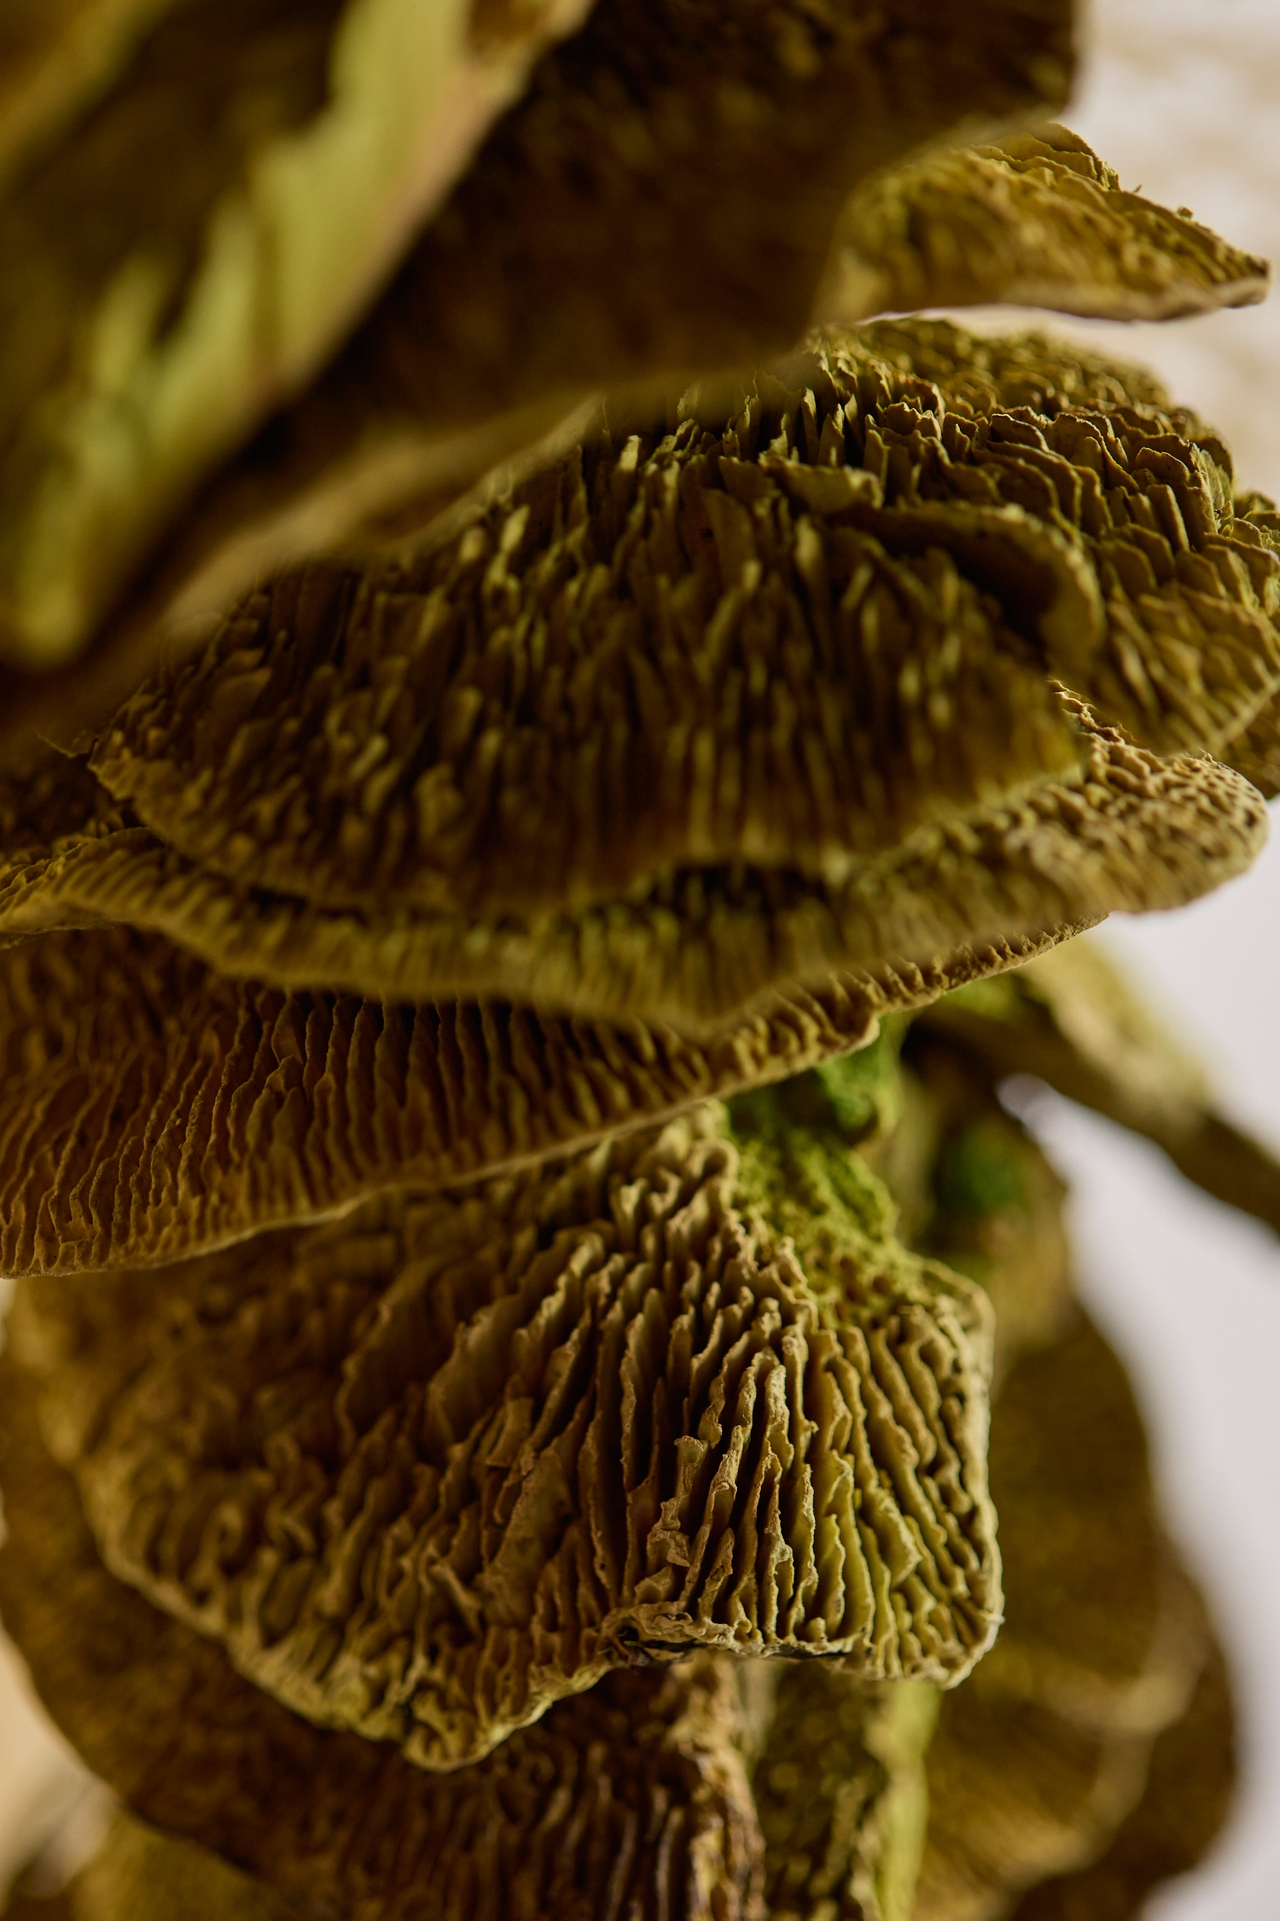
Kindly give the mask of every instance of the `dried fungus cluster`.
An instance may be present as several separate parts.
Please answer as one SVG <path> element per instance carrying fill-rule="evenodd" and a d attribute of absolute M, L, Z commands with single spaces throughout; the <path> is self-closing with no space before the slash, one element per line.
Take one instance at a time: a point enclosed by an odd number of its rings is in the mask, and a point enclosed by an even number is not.
<path fill-rule="evenodd" d="M 998 1094 L 1010 1072 L 1032 1073 L 1156 1140 L 1194 1181 L 1280 1227 L 1280 1169 L 1214 1111 L 1202 1084 L 1080 934 L 1110 913 L 1181 905 L 1249 865 L 1280 777 L 1280 516 L 1236 487 L 1228 450 L 1149 378 L 1035 334 L 998 340 L 892 311 L 994 300 L 1161 319 L 1262 297 L 1267 266 L 1136 194 L 1062 126 L 1072 31 L 1064 0 L 983 0 L 955 18 L 912 0 L 599 0 L 581 3 L 68 0 L 0 31 L 0 1017 L 0 1271 L 17 1284 L 0 1365 L 0 1609 L 50 1713 L 120 1803 L 96 1856 L 57 1894 L 20 1881 L 7 1913 L 434 1921 L 956 1921 L 1136 1914 L 1149 1888 L 1198 1859 L 1226 1815 L 1234 1773 L 1231 1692 L 1204 1605 L 1163 1532 L 1124 1370 L 1073 1299 L 1058 1177 Z"/>

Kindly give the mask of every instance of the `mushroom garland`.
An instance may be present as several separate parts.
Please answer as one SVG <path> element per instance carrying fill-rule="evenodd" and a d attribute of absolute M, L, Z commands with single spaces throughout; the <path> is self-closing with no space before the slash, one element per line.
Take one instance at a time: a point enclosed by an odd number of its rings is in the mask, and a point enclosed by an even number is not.
<path fill-rule="evenodd" d="M 1161 318 L 1261 298 L 1267 266 L 1134 194 L 1067 129 L 1009 121 L 1061 105 L 1071 64 L 1066 0 L 984 0 L 954 27 L 914 0 L 767 0 L 752 9 L 661 0 L 423 8 L 414 0 L 275 0 L 265 8 L 69 0 L 0 39 L 0 329 L 9 369 L 0 392 L 0 1272 L 17 1284 L 0 1367 L 0 1607 L 51 1713 L 122 1803 L 100 1852 L 58 1898 L 76 1921 L 185 1910 L 265 1921 L 323 1909 L 359 1921 L 1050 1921 L 1084 1899 L 1119 1917 L 1209 1844 L 1231 1794 L 1231 1695 L 1201 1600 L 1164 1538 L 1124 1371 L 1073 1300 L 1057 1176 L 998 1096 L 1007 1073 L 1036 1072 L 1162 1144 L 1192 1180 L 1280 1226 L 1280 1169 L 1216 1115 L 1196 1077 L 1080 934 L 1109 913 L 1181 905 L 1245 869 L 1261 845 L 1280 752 L 1280 516 L 1236 487 L 1226 447 L 1149 377 L 1033 334 L 1003 340 L 877 310 L 994 299 Z"/>

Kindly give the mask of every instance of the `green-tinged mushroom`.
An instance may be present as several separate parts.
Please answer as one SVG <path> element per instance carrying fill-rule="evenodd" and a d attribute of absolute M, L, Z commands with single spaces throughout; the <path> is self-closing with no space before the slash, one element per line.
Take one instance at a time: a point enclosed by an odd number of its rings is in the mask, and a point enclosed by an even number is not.
<path fill-rule="evenodd" d="M 937 1718 L 938 1690 L 923 1683 L 903 1682 L 875 1689 L 822 1665 L 792 1665 L 780 1673 L 774 1719 L 754 1771 L 753 1784 L 765 1845 L 765 1901 L 769 1921 L 911 1921 L 927 1815 L 927 1790 L 923 1758 Z"/>
<path fill-rule="evenodd" d="M 749 9 L 676 0 L 603 0 L 564 53 L 544 60 L 527 103 L 495 129 L 454 198 L 439 206 L 491 117 L 517 93 L 534 50 L 582 19 L 586 0 L 515 6 L 445 0 L 190 0 L 157 24 L 140 59 L 0 212 L 10 284 L 30 295 L 6 328 L 0 299 L 8 446 L 0 471 L 0 646 L 6 726 L 94 703 L 117 656 L 148 659 L 167 632 L 224 606 L 292 554 L 325 551 L 353 529 L 462 484 L 599 385 L 751 362 L 789 348 L 803 329 L 842 200 L 859 178 L 966 121 L 984 124 L 1062 101 L 1071 68 L 1069 0 L 986 0 L 942 29 L 927 0 L 824 0 L 818 9 L 780 0 Z M 303 393 L 434 210 L 441 210 L 338 364 Z M 212 492 L 195 493 L 272 410 L 283 409 Z M 76 661 L 89 647 L 90 673 L 39 674 Z"/>
<path fill-rule="evenodd" d="M 837 1656 L 862 1679 L 958 1680 L 989 1645 L 1000 1614 L 998 1570 L 985 1487 L 987 1309 L 980 1290 L 895 1243 L 888 1197 L 836 1141 L 795 1128 L 733 1139 L 716 1106 L 555 1167 L 455 1196 L 396 1197 L 330 1226 L 262 1238 L 184 1267 L 43 1283 L 22 1292 L 12 1320 L 14 1352 L 40 1376 L 46 1437 L 74 1474 L 95 1539 L 111 1572 L 223 1645 L 237 1670 L 310 1719 L 388 1741 L 429 1770 L 467 1763 L 637 1651 L 668 1659 L 697 1647 L 743 1654 Z"/>
<path fill-rule="evenodd" d="M 1218 1112 L 1203 1073 L 1135 992 L 1099 942 L 1090 939 L 1044 964 L 1039 960 L 1008 987 L 965 988 L 931 1015 L 927 1026 L 947 1038 L 993 1081 L 1018 1073 L 1038 1077 L 1062 1093 L 1156 1143 L 1191 1182 L 1280 1231 L 1280 1166 L 1273 1155 Z"/>
<path fill-rule="evenodd" d="M 849 324 L 879 313 L 1003 303 L 1117 320 L 1158 320 L 1259 302 L 1268 294 L 1270 264 L 1232 247 L 1182 209 L 1175 212 L 1120 188 L 1118 175 L 1077 136 L 1062 126 L 1048 125 L 986 145 L 943 150 L 881 173 L 857 190 L 844 209 L 816 307 L 820 318 Z"/>

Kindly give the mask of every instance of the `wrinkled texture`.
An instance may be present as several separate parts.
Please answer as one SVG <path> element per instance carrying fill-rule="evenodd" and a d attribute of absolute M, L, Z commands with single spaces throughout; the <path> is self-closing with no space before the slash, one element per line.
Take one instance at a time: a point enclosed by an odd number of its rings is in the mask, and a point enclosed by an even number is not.
<path fill-rule="evenodd" d="M 1180 208 L 1177 213 L 1120 188 L 1118 176 L 1077 136 L 1062 126 L 1046 125 L 985 146 L 945 150 L 876 176 L 853 195 L 840 218 L 833 253 L 815 304 L 820 318 L 848 324 L 882 312 L 1003 303 L 1117 320 L 1161 320 L 1260 301 L 1268 292 L 1270 264 L 1230 246 Z"/>
<path fill-rule="evenodd" d="M 667 1656 L 697 1646 L 743 1653 L 838 1655 L 861 1677 L 956 1681 L 991 1641 L 1000 1609 L 993 1517 L 984 1495 L 986 1326 L 980 1290 L 906 1253 L 893 1239 L 885 1194 L 842 1153 L 800 1131 L 735 1147 L 717 1107 L 577 1160 L 463 1197 L 395 1198 L 336 1226 L 263 1239 L 184 1269 L 48 1283 L 14 1309 L 14 1350 L 50 1365 L 45 1403 L 51 1444 L 75 1477 L 108 1568 L 222 1644 L 238 1670 L 311 1719 L 388 1740 L 428 1769 L 468 1762 L 638 1648 Z"/>
<path fill-rule="evenodd" d="M 469 0 L 292 0 L 186 0 L 182 7 L 155 7 L 149 33 L 135 29 L 113 81 L 52 150 L 36 155 L 0 207 L 0 603 L 0 659 L 23 670 L 62 666 L 81 652 L 157 537 L 202 479 L 317 371 L 396 265 L 421 221 L 447 193 L 489 124 L 519 90 L 535 52 L 581 20 L 587 0 L 544 0 L 507 16 L 506 31 L 478 33 Z"/>
<path fill-rule="evenodd" d="M 964 1051 L 949 1046 L 943 1022 L 913 1024 L 903 1046 L 902 1122 L 870 1158 L 899 1204 L 903 1239 L 981 1284 L 995 1313 L 995 1381 L 997 1387 L 1019 1352 L 1057 1339 L 1072 1314 L 1069 1254 L 1063 1216 L 1064 1185 L 1037 1144 L 999 1102 L 994 1079 Z"/>
<path fill-rule="evenodd" d="M 291 989 L 327 985 L 391 1001 L 498 995 L 557 1014 L 667 1024 L 688 1037 L 713 1041 L 727 1026 L 807 987 L 820 997 L 833 976 L 900 974 L 953 962 L 937 957 L 1006 945 L 1035 947 L 1091 924 L 1115 908 L 1136 911 L 1184 904 L 1251 865 L 1266 834 L 1263 801 L 1241 778 L 1208 758 L 1157 759 L 1081 718 L 1089 758 L 1080 784 L 1050 781 L 984 813 L 924 827 L 882 856 L 857 864 L 842 882 L 810 881 L 788 869 L 692 868 L 675 873 L 638 900 L 605 901 L 580 912 L 515 917 L 496 903 L 490 920 L 427 914 L 401 904 L 335 912 L 239 885 L 173 852 L 148 831 L 128 824 L 110 802 L 84 827 L 43 848 L 24 848 L 0 867 L 0 945 L 45 931 L 118 922 L 162 933 L 234 978 L 255 977 Z M 72 806 L 80 808 L 79 779 L 72 783 Z M 961 974 L 985 971 L 957 960 Z"/>
<path fill-rule="evenodd" d="M 1218 1113 L 1200 1072 L 1136 994 L 1099 941 L 1085 941 L 1045 964 L 1038 960 L 1007 989 L 965 988 L 925 1023 L 959 1047 L 994 1080 L 1015 1072 L 1036 1075 L 1065 1095 L 1157 1143 L 1189 1181 L 1280 1231 L 1280 1166 L 1265 1148 Z"/>
<path fill-rule="evenodd" d="M 945 1698 L 928 1760 L 930 1818 L 917 1905 L 918 1921 L 995 1921 L 1023 1888 L 1095 1860 L 1141 1797 L 1154 1739 L 1184 1713 L 1206 1656 L 1207 1632 L 1201 1603 L 1164 1539 L 1154 1505 L 1140 1420 L 1121 1366 L 1097 1332 L 1083 1318 L 1058 1344 L 1025 1354 L 1009 1372 L 993 1412 L 990 1460 L 1006 1574 L 1006 1619 L 995 1648 L 966 1686 Z"/>
<path fill-rule="evenodd" d="M 919 967 L 903 963 L 777 994 L 761 1009 L 695 1043 L 656 1023 L 586 1024 L 499 1003 L 384 1004 L 331 994 L 296 994 L 222 979 L 165 941 L 119 928 L 51 935 L 0 952 L 0 1273 L 64 1273 L 170 1261 L 276 1226 L 336 1214 L 379 1189 L 444 1185 L 567 1150 L 669 1115 L 704 1099 L 795 1073 L 872 1040 L 881 1014 L 927 1002 L 966 979 L 1024 961 L 1058 935 L 956 951 Z"/>
<path fill-rule="evenodd" d="M 765 0 L 749 9 L 679 0 L 603 0 L 574 42 L 542 63 L 528 101 L 493 132 L 464 183 L 421 239 L 406 267 L 331 372 L 268 429 L 179 523 L 145 592 L 123 606 L 96 647 L 91 682 L 65 673 L 39 683 L 15 673 L 0 681 L 7 727 L 35 718 L 57 723 L 105 698 L 117 659 L 146 663 L 172 623 L 219 614 L 248 585 L 296 554 L 319 551 L 435 486 L 467 451 L 467 436 L 499 417 L 509 423 L 492 459 L 551 424 L 537 409 L 566 405 L 597 385 L 744 363 L 787 349 L 802 331 L 842 198 L 860 177 L 969 117 L 998 118 L 1063 100 L 1071 68 L 1069 0 L 984 0 L 946 37 L 928 0 L 895 0 L 888 13 L 861 0 Z M 127 527 L 96 543 L 93 559 L 114 593 L 136 558 L 155 511 L 126 477 L 112 505 Z M 222 450 L 242 432 L 249 415 L 232 382 L 214 427 Z M 89 637 L 82 603 L 52 623 L 60 636 Z M 185 482 L 201 452 L 188 432 L 174 451 Z M 532 24 L 567 24 L 563 6 Z M 352 246 L 344 264 L 353 274 L 363 249 Z M 186 490 L 170 488 L 170 515 Z"/>
<path fill-rule="evenodd" d="M 936 1690 L 918 1683 L 897 1683 L 877 1690 L 829 1667 L 802 1663 L 784 1668 L 779 1679 L 774 1719 L 752 1779 L 765 1845 L 765 1904 L 770 1921 L 910 1921 L 927 1811 L 923 1758 L 936 1719 Z"/>
<path fill-rule="evenodd" d="M 41 1450 L 21 1379 L 1 1361 L 7 1447 L 1 1467 L 9 1537 L 0 1552 L 0 1606 L 48 1708 L 93 1767 L 143 1818 L 218 1852 L 306 1910 L 337 1902 L 351 1921 L 510 1921 L 509 1891 L 519 1882 L 528 1921 L 596 1914 L 604 1890 L 644 1921 L 763 1921 L 759 1903 L 761 1844 L 741 1753 L 732 1666 L 705 1656 L 671 1669 L 615 1673 L 589 1693 L 559 1704 L 473 1769 L 429 1777 L 384 1743 L 315 1728 L 233 1673 L 217 1646 L 164 1615 L 106 1573 L 95 1554 L 71 1482 Z"/>

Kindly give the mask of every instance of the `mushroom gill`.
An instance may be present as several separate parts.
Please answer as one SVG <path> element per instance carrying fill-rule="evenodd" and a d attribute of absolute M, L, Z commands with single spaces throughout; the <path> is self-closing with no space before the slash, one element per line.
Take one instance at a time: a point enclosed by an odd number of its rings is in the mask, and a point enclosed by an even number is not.
<path fill-rule="evenodd" d="M 47 1437 L 75 1480 L 106 1565 L 165 1609 L 221 1642 L 238 1671 L 308 1718 L 391 1742 L 425 1769 L 456 1768 L 638 1652 L 668 1659 L 691 1649 L 832 1658 L 864 1680 L 915 1678 L 954 1683 L 987 1648 L 999 1617 L 999 1577 L 984 1469 L 989 1332 L 981 1292 L 895 1242 L 887 1196 L 828 1132 L 763 1126 L 758 1094 L 737 1138 L 715 1106 L 558 1166 L 459 1195 L 398 1196 L 330 1226 L 266 1237 L 183 1267 L 42 1283 L 14 1308 L 15 1350 L 42 1365 Z"/>

